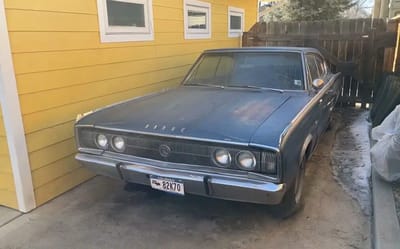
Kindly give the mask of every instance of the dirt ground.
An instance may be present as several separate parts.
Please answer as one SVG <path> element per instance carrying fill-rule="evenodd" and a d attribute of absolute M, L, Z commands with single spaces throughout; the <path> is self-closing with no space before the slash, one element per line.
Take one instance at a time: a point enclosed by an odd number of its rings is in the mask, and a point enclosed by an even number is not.
<path fill-rule="evenodd" d="M 335 133 L 333 129 L 324 135 L 316 152 L 308 164 L 306 194 L 305 198 L 306 204 L 304 210 L 293 217 L 283 220 L 275 218 L 265 206 L 209 199 L 192 196 L 180 197 L 149 190 L 123 191 L 124 183 L 101 177 L 97 177 L 62 196 L 28 214 L 21 216 L 10 223 L 0 228 L 0 249 L 91 248 L 169 248 L 173 249 L 204 248 L 276 248 L 285 249 L 294 248 L 298 249 L 313 248 L 323 249 L 370 248 L 370 231 L 369 217 L 363 214 L 358 203 L 347 194 L 334 179 L 330 164 Z"/>

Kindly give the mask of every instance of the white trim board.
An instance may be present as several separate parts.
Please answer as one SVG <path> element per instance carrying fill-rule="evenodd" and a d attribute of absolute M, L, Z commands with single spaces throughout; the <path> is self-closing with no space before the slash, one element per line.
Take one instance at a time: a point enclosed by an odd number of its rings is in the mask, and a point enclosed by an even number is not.
<path fill-rule="evenodd" d="M 19 211 L 24 212 L 28 212 L 36 207 L 31 171 L 28 154 L 20 105 L 12 57 L 6 20 L 4 0 L 0 0 L 0 87 L 0 101 L 3 114 L 3 120 L 6 132 L 14 181 L 18 204 Z"/>

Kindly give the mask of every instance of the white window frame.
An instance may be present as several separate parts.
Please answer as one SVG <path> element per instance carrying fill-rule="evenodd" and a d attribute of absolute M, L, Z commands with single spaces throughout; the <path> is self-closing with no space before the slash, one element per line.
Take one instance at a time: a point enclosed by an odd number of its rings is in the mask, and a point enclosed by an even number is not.
<path fill-rule="evenodd" d="M 211 4 L 206 2 L 203 2 L 195 0 L 185 0 L 184 3 L 184 25 L 185 39 L 207 39 L 211 38 L 211 34 L 212 30 L 211 25 Z M 188 11 L 190 10 L 204 12 L 206 13 L 206 20 L 207 24 L 205 30 L 193 29 L 188 28 Z"/>
<path fill-rule="evenodd" d="M 107 0 L 97 0 L 98 12 L 99 23 L 100 37 L 101 42 L 117 42 L 140 41 L 149 41 L 154 40 L 154 34 L 153 13 L 152 0 L 112 0 L 115 1 L 129 3 L 142 4 L 144 5 L 144 9 L 145 27 L 136 27 L 114 26 L 110 26 L 108 23 L 107 4 Z"/>
<path fill-rule="evenodd" d="M 244 30 L 245 20 L 245 13 L 244 9 L 228 6 L 228 37 L 234 38 L 235 37 L 240 37 L 242 34 Z M 231 29 L 231 16 L 237 16 L 241 17 L 241 29 Z"/>

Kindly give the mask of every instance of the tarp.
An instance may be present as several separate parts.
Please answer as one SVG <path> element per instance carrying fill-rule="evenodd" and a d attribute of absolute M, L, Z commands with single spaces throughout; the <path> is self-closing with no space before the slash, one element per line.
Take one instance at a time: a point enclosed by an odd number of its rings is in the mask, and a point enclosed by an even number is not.
<path fill-rule="evenodd" d="M 400 105 L 398 105 L 390 115 L 386 117 L 382 124 L 372 129 L 372 139 L 376 141 L 375 145 L 371 149 L 371 156 L 372 164 L 375 169 L 379 175 L 383 177 L 387 181 L 393 182 L 400 179 Z"/>

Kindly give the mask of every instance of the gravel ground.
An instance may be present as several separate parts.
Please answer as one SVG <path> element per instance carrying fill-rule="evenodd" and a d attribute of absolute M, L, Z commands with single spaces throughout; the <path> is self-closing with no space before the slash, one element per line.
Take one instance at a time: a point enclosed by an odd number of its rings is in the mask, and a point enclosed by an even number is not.
<path fill-rule="evenodd" d="M 397 216 L 399 220 L 400 223 L 400 181 L 399 181 L 393 184 L 393 192 L 395 199 L 396 206 Z"/>

